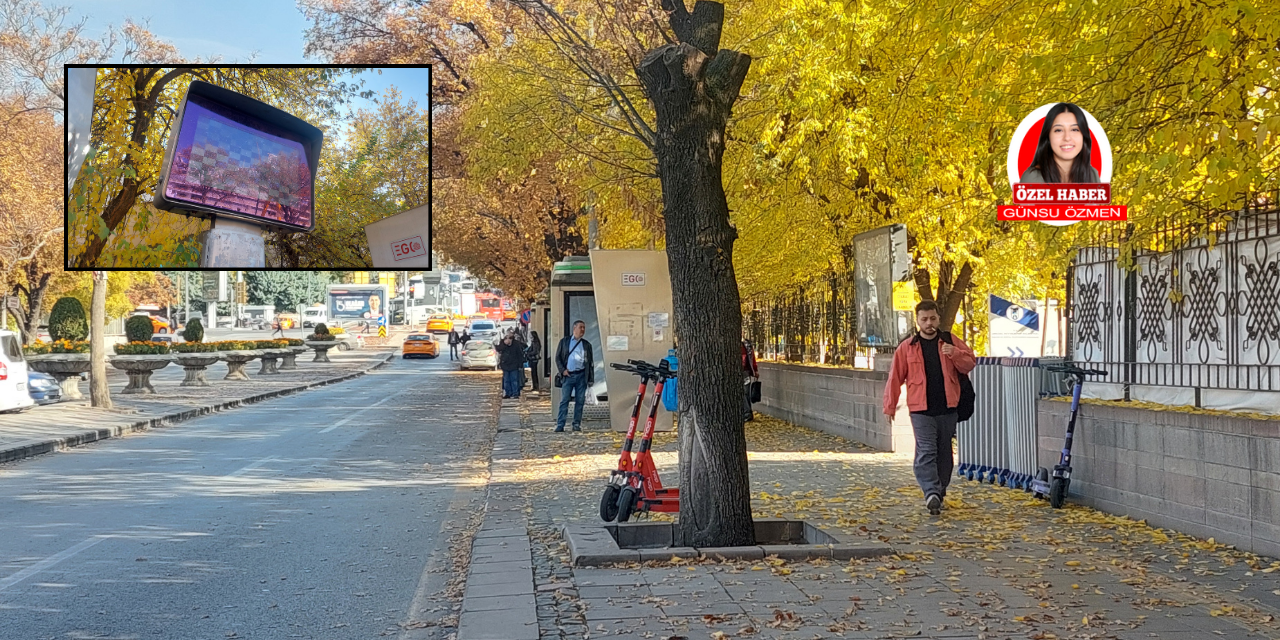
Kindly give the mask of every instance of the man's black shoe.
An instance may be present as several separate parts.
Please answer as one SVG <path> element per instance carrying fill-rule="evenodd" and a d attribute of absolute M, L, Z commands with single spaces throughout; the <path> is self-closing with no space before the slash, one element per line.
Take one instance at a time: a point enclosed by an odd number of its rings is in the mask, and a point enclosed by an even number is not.
<path fill-rule="evenodd" d="M 942 501 L 940 496 L 936 494 L 930 494 L 926 500 L 926 505 L 931 515 L 940 515 Z"/>

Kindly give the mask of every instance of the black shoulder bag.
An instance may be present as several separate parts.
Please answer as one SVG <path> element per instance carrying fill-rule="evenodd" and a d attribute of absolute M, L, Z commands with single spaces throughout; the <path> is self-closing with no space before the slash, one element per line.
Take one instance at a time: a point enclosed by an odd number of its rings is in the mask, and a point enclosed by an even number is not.
<path fill-rule="evenodd" d="M 562 388 L 563 380 L 563 376 L 558 370 L 554 377 L 553 383 L 556 388 Z M 569 358 L 575 350 L 576 350 L 581 346 L 582 342 L 580 339 L 577 344 L 570 351 L 566 356 L 566 367 Z"/>
<path fill-rule="evenodd" d="M 958 379 L 960 387 L 960 396 L 957 408 L 958 417 L 956 422 L 963 422 L 971 418 L 974 412 L 976 396 L 972 383 L 968 375 L 957 370 Z M 952 337 L 949 332 L 942 335 L 945 342 L 949 344 L 953 344 Z"/>

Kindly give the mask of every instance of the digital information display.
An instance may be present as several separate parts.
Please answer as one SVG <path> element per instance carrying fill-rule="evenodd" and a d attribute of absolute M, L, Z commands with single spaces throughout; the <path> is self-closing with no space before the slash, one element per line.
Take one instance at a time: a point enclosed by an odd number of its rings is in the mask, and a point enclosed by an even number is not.
<path fill-rule="evenodd" d="M 322 135 L 318 129 L 291 115 L 250 98 L 207 83 L 193 82 L 184 102 L 176 135 L 170 140 L 157 207 L 195 215 L 222 214 L 272 227 L 309 232 L 314 226 L 314 178 L 318 163 Z"/>
<path fill-rule="evenodd" d="M 353 290 L 343 291 L 335 290 L 330 292 L 330 317 L 337 318 L 360 318 L 369 319 L 379 317 L 383 312 L 383 295 L 381 291 L 371 290 Z"/>

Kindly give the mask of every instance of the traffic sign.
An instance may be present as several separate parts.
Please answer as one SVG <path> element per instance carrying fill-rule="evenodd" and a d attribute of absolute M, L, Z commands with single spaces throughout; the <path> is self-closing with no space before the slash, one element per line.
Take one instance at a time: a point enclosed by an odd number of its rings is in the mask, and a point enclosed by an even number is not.
<path fill-rule="evenodd" d="M 378 334 L 379 337 L 386 337 L 387 333 L 386 325 L 381 324 L 379 325 Z"/>
<path fill-rule="evenodd" d="M 527 309 L 522 311 L 519 318 L 519 322 L 526 325 L 530 323 L 532 319 L 532 309 Z"/>

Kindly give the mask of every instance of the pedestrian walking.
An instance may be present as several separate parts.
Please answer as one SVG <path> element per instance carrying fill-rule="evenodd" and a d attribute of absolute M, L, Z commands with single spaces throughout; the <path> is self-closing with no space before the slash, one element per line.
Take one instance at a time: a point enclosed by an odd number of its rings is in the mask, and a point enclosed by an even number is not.
<path fill-rule="evenodd" d="M 906 383 L 906 400 L 915 437 L 914 474 L 925 496 L 927 510 L 935 516 L 940 512 L 954 465 L 952 441 L 955 437 L 961 391 L 959 374 L 968 374 L 977 365 L 973 350 L 961 340 L 948 332 L 939 332 L 940 316 L 935 301 L 923 301 L 915 306 L 917 333 L 900 343 L 895 351 L 883 400 L 883 411 L 891 423 L 895 414 L 902 385 Z"/>
<path fill-rule="evenodd" d="M 741 358 L 744 380 L 744 421 L 752 421 L 754 415 L 752 404 L 758 389 L 759 377 L 758 368 L 753 345 L 745 339 L 742 342 L 742 354 Z"/>
<path fill-rule="evenodd" d="M 526 360 L 529 364 L 532 383 L 532 390 L 535 392 L 540 392 L 540 385 L 539 364 L 541 357 L 542 344 L 536 331 L 530 331 L 530 341 L 525 353 Z"/>
<path fill-rule="evenodd" d="M 508 332 L 495 347 L 499 355 L 499 367 L 503 373 L 502 383 L 503 393 L 503 398 L 520 398 L 520 374 L 523 369 L 525 344 L 517 339 L 513 332 Z"/>
<path fill-rule="evenodd" d="M 273 332 L 271 337 L 274 337 L 278 333 L 282 339 L 286 337 L 284 333 L 282 321 L 278 318 L 275 318 L 273 325 Z"/>
<path fill-rule="evenodd" d="M 453 361 L 458 359 L 458 347 L 461 336 L 457 332 L 456 328 L 451 328 L 451 329 L 448 335 L 448 342 L 450 349 L 450 359 Z"/>
<path fill-rule="evenodd" d="M 581 319 L 572 323 L 572 334 L 563 338 L 558 345 L 555 360 L 557 375 L 557 385 L 562 389 L 557 415 L 556 432 L 563 432 L 567 416 L 569 398 L 574 397 L 574 413 L 572 425 L 573 431 L 581 431 L 581 420 L 584 401 L 589 388 L 594 384 L 594 364 L 591 344 L 585 338 L 585 324 Z"/>

